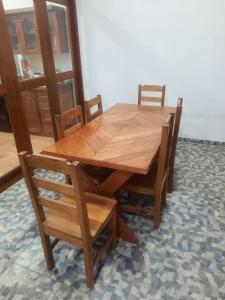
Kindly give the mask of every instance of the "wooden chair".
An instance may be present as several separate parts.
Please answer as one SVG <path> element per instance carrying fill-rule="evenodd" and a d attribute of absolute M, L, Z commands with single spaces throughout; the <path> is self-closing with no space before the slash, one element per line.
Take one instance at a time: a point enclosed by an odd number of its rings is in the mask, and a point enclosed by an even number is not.
<path fill-rule="evenodd" d="M 183 99 L 181 98 L 179 98 L 177 104 L 177 109 L 175 117 L 174 128 L 172 140 L 171 152 L 170 156 L 169 167 L 168 186 L 168 192 L 171 193 L 173 189 L 173 177 L 174 171 L 175 157 L 177 144 L 179 131 L 181 118 L 182 113 L 182 109 Z"/>
<path fill-rule="evenodd" d="M 55 118 L 56 125 L 57 129 L 58 138 L 60 139 L 67 135 L 73 131 L 83 126 L 84 125 L 83 120 L 82 111 L 81 106 L 76 106 L 78 107 L 72 108 L 73 109 L 67 111 L 60 115 L 56 115 Z"/>
<path fill-rule="evenodd" d="M 102 104 L 102 100 L 101 95 L 97 95 L 96 97 L 90 100 L 83 102 L 85 103 L 84 108 L 85 106 L 85 111 L 86 121 L 87 123 L 91 121 L 103 113 Z M 96 106 L 97 106 L 97 110 L 92 113 L 92 109 Z"/>
<path fill-rule="evenodd" d="M 160 220 L 161 204 L 165 204 L 166 200 L 168 174 L 169 158 L 171 147 L 172 134 L 174 118 L 174 114 L 171 114 L 162 129 L 161 143 L 159 152 L 159 156 L 147 175 L 141 175 L 137 174 L 133 175 L 123 187 L 123 189 L 129 192 L 139 193 L 149 195 L 154 197 L 154 205 L 153 209 L 134 206 L 128 205 L 121 205 L 120 208 L 125 211 L 128 212 L 141 215 L 146 215 L 150 214 L 153 218 L 154 224 L 154 228 L 157 229 L 160 227 Z"/>
<path fill-rule="evenodd" d="M 78 129 L 84 125 L 81 106 L 77 106 L 77 107 L 67 111 L 60 115 L 56 115 L 55 118 L 56 125 L 58 138 L 60 139 Z M 106 168 L 102 168 L 93 166 L 85 165 L 86 166 L 82 166 L 83 170 L 86 172 L 86 176 L 90 176 L 95 183 L 98 184 L 105 180 L 111 173 L 112 171 Z M 66 175 L 66 182 L 70 184 L 70 179 Z"/>
<path fill-rule="evenodd" d="M 82 175 L 82 171 L 78 162 L 69 163 L 67 160 L 41 155 L 29 155 L 26 151 L 19 154 L 20 161 L 35 213 L 38 225 L 47 267 L 50 271 L 55 266 L 52 250 L 56 243 L 60 240 L 70 243 L 83 249 L 84 256 L 87 286 L 91 288 L 94 284 L 94 276 L 93 274 L 94 266 L 98 263 L 107 247 L 115 247 L 117 239 L 116 214 L 116 201 L 99 195 L 84 192 L 81 179 Z M 46 170 L 63 173 L 70 177 L 72 181 L 72 185 L 58 182 L 34 175 L 34 169 L 39 168 Z M 99 245 L 95 255 L 91 254 L 96 241 L 102 231 L 108 229 L 108 236 L 103 245 Z M 39 192 L 40 188 L 60 193 L 60 198 L 56 200 L 41 196 Z M 50 240 L 50 236 L 57 238 L 52 243 Z"/>
<path fill-rule="evenodd" d="M 145 102 L 158 103 L 160 103 L 161 106 L 164 106 L 165 95 L 166 87 L 164 84 L 163 86 L 157 85 L 139 85 L 138 92 L 138 104 L 141 105 Z M 157 96 L 149 96 L 143 95 L 143 92 L 155 93 L 159 93 L 161 95 Z"/>

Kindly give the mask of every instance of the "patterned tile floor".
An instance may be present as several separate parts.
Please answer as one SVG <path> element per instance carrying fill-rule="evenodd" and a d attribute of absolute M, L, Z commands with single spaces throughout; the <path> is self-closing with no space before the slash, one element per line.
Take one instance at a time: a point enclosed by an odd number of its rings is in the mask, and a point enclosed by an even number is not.
<path fill-rule="evenodd" d="M 0 299 L 110 299 L 114 300 L 121 299 L 183 299 L 225 299 L 225 146 L 196 143 L 188 141 L 180 141 L 178 146 L 175 177 L 175 191 L 167 197 L 167 207 L 163 212 L 161 227 L 159 231 L 152 230 L 152 224 L 150 220 L 132 216 L 126 216 L 130 226 L 140 238 L 140 242 L 138 246 L 119 241 L 117 248 L 105 258 L 104 265 L 100 270 L 94 288 L 90 290 L 86 289 L 82 253 L 78 250 L 64 243 L 58 243 L 54 253 L 56 264 L 55 270 L 49 272 L 46 268 L 34 217 L 27 190 L 22 180 L 4 192 L 0 196 Z"/>

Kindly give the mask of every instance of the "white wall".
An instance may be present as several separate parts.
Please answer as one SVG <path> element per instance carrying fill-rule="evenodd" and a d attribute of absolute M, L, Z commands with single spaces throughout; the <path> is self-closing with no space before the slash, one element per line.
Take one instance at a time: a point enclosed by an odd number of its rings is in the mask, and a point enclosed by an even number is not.
<path fill-rule="evenodd" d="M 166 105 L 176 105 L 176 99 L 181 95 L 184 99 L 184 110 L 180 135 L 186 137 L 221 141 L 225 141 L 225 16 L 225 0 L 84 0 L 77 0 L 78 13 L 82 58 L 85 92 L 86 97 L 92 97 L 98 93 L 102 93 L 105 108 L 109 107 L 118 102 L 137 103 L 137 84 L 142 83 L 165 83 L 167 87 Z"/>
<path fill-rule="evenodd" d="M 21 8 L 32 7 L 33 5 L 33 0 L 21 0 L 17 1 L 13 0 L 3 0 L 3 3 L 5 10 L 10 9 L 16 9 Z"/>

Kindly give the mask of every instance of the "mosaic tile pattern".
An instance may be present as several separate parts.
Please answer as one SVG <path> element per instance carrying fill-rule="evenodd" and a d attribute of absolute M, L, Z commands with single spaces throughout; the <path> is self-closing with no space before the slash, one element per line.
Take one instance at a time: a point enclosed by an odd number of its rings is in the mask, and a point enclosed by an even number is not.
<path fill-rule="evenodd" d="M 26 187 L 23 180 L 19 182 L 0 195 L 0 299 L 119 299 L 149 299 L 153 300 L 162 299 L 198 299 L 225 299 L 225 144 L 218 144 L 196 143 L 189 140 L 180 140 L 178 146 L 175 175 L 175 188 L 173 193 L 168 195 L 167 206 L 163 211 L 161 227 L 158 231 L 153 230 L 151 220 L 132 216 L 125 216 L 129 225 L 139 238 L 140 242 L 138 246 L 119 241 L 117 248 L 106 257 L 103 266 L 99 271 L 95 286 L 91 291 L 86 286 L 85 281 L 83 257 L 81 251 L 65 243 L 59 243 L 54 250 L 56 265 L 55 269 L 49 272 L 46 267 L 33 212 Z M 149 202 L 147 198 L 139 197 L 138 201 Z M 58 177 L 58 174 L 49 174 L 49 177 Z"/>

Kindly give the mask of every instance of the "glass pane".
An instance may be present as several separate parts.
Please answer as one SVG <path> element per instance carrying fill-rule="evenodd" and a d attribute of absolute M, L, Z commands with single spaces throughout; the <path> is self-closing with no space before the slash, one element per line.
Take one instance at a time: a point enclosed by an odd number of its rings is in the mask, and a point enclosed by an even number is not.
<path fill-rule="evenodd" d="M 9 17 L 7 18 L 8 24 L 8 26 L 11 42 L 14 53 L 19 52 L 21 50 L 20 47 L 18 33 L 15 19 L 13 18 L 15 17 Z"/>
<path fill-rule="evenodd" d="M 62 5 L 56 4 L 51 2 L 47 2 L 48 13 L 50 32 L 51 39 L 54 56 L 55 66 L 56 72 L 62 72 L 69 71 L 73 69 L 72 64 L 71 52 L 70 41 L 70 35 L 68 23 L 68 16 L 67 7 Z"/>
<path fill-rule="evenodd" d="M 17 70 L 17 72 L 19 79 L 28 79 L 44 75 L 42 59 L 40 49 L 40 45 L 38 32 L 35 13 L 34 9 L 33 0 L 16 1 L 10 0 L 3 0 L 3 3 L 5 10 L 7 18 L 9 32 Z"/>
<path fill-rule="evenodd" d="M 72 80 L 68 80 L 58 83 L 58 87 L 60 103 L 60 107 L 61 113 L 62 113 L 76 106 L 76 99 L 74 89 L 74 81 Z"/>
<path fill-rule="evenodd" d="M 32 50 L 37 49 L 36 31 L 35 30 L 34 21 L 32 18 L 26 17 L 28 18 L 24 18 L 21 23 L 22 25 L 24 35 L 25 45 L 25 49 L 28 50 Z"/>
<path fill-rule="evenodd" d="M 0 162 L 1 166 L 0 171 L 0 177 L 1 177 L 13 170 L 15 168 L 19 166 L 18 156 L 17 153 L 17 149 L 15 143 L 14 137 L 11 126 L 8 112 L 5 100 L 5 98 L 0 96 L 0 138 L 1 142 L 0 147 Z"/>

